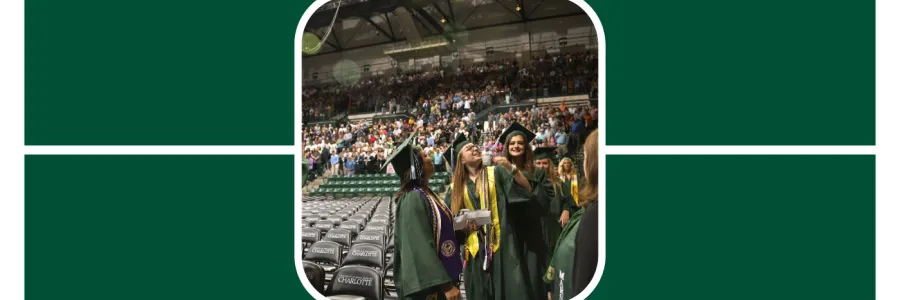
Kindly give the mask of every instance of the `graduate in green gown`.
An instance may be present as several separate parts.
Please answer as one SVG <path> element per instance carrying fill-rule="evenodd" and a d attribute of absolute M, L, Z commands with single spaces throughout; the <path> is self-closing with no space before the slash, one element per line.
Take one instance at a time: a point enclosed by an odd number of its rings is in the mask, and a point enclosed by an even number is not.
<path fill-rule="evenodd" d="M 556 220 L 550 220 L 548 211 L 555 196 L 553 187 L 548 175 L 543 169 L 534 167 L 534 151 L 530 144 L 536 135 L 517 122 L 512 122 L 498 138 L 503 144 L 503 156 L 520 170 L 533 188 L 532 195 L 532 201 L 515 209 L 514 213 L 520 217 L 514 226 L 522 240 L 520 252 L 524 254 L 521 263 L 526 275 L 526 280 L 523 287 L 529 290 L 529 295 L 533 298 L 541 298 L 546 297 L 549 287 L 544 283 L 543 278 L 547 268 L 551 254 L 550 250 L 552 242 L 547 240 L 548 227 L 557 226 Z"/>
<path fill-rule="evenodd" d="M 552 198 L 545 217 L 545 236 L 548 243 L 549 251 L 552 255 L 557 240 L 562 229 L 568 222 L 571 216 L 577 209 L 569 191 L 563 188 L 560 178 L 556 175 L 557 171 L 554 160 L 555 156 L 556 147 L 541 147 L 535 149 L 534 163 L 537 168 L 543 169 L 551 183 L 554 197 Z"/>
<path fill-rule="evenodd" d="M 396 222 L 394 264 L 394 272 L 397 291 L 399 299 L 420 299 L 427 300 L 438 299 L 457 300 L 461 299 L 461 293 L 458 288 L 459 278 L 462 271 L 462 262 L 460 258 L 459 245 L 453 229 L 453 217 L 441 198 L 428 187 L 428 179 L 435 172 L 430 158 L 409 142 L 415 140 L 417 133 L 413 133 L 394 153 L 392 157 L 387 160 L 382 169 L 391 163 L 400 177 L 401 188 L 396 198 Z"/>
<path fill-rule="evenodd" d="M 481 150 L 473 143 L 466 141 L 464 136 L 458 135 L 444 155 L 445 160 L 450 163 L 452 174 L 451 188 L 445 196 L 445 200 L 449 205 L 453 214 L 457 215 L 461 209 L 490 211 L 491 219 L 489 223 L 481 226 L 471 224 L 465 229 L 457 232 L 458 239 L 464 246 L 461 251 L 464 263 L 464 275 L 465 295 L 468 300 L 507 299 L 542 300 L 536 297 L 527 286 L 527 269 L 525 265 L 526 255 L 523 251 L 524 240 L 516 226 L 529 220 L 518 220 L 524 216 L 511 212 L 517 209 L 524 209 L 533 199 L 530 183 L 516 167 L 503 157 L 497 157 L 492 160 L 494 166 L 485 166 Z"/>
<path fill-rule="evenodd" d="M 544 280 L 551 286 L 550 299 L 557 300 L 570 299 L 576 295 L 572 279 L 574 266 L 573 267 L 576 247 L 576 238 L 579 228 L 581 217 L 584 211 L 583 209 L 578 209 L 572 216 L 567 224 L 562 230 L 554 248 L 554 252 L 551 258 Z"/>
<path fill-rule="evenodd" d="M 558 169 L 558 174 L 563 190 L 567 192 L 571 197 L 571 201 L 570 206 L 576 210 L 579 205 L 578 196 L 578 192 L 579 188 L 578 184 L 579 178 L 578 173 L 571 158 L 566 157 L 561 159 Z M 570 216 L 574 214 L 574 210 L 570 212 Z"/>

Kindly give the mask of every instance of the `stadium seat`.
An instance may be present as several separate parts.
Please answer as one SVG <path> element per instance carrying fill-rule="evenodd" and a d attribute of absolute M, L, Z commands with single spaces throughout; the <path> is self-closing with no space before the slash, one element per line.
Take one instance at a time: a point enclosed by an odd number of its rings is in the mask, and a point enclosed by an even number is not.
<path fill-rule="evenodd" d="M 367 230 L 375 231 L 379 231 L 383 233 L 384 234 L 390 234 L 390 230 L 386 224 L 382 223 L 378 223 L 374 224 L 370 224 L 366 226 L 364 231 L 369 231 Z"/>
<path fill-rule="evenodd" d="M 384 300 L 383 278 L 382 274 L 371 268 L 362 266 L 348 266 L 340 268 L 336 271 L 330 284 L 325 294 L 331 299 L 354 299 L 345 296 L 355 296 L 370 300 Z"/>
<path fill-rule="evenodd" d="M 384 271 L 384 255 L 383 248 L 370 244 L 356 244 L 351 247 L 348 253 L 342 262 L 342 266 L 359 265 L 374 268 L 380 271 Z"/>
<path fill-rule="evenodd" d="M 317 222 L 316 222 L 314 227 L 318 229 L 326 232 L 334 228 L 334 226 L 333 222 L 325 220 L 321 220 Z"/>
<path fill-rule="evenodd" d="M 344 229 L 350 231 L 353 236 L 354 236 L 358 235 L 361 230 L 361 226 L 362 227 L 358 221 L 351 220 L 347 220 L 347 221 L 342 222 L 339 227 L 340 229 Z"/>
<path fill-rule="evenodd" d="M 303 228 L 302 231 L 302 241 L 304 244 L 308 244 L 310 245 L 314 243 L 319 241 L 321 237 L 321 232 L 319 229 L 315 228 Z"/>
<path fill-rule="evenodd" d="M 340 245 L 334 242 L 328 241 L 319 241 L 310 246 L 304 260 L 316 263 L 324 267 L 327 272 L 336 269 L 341 263 L 342 253 Z"/>
<path fill-rule="evenodd" d="M 324 294 L 325 290 L 325 283 L 326 273 L 323 267 L 316 264 L 312 262 L 304 261 L 303 264 L 304 272 L 308 280 L 319 293 Z"/>
<path fill-rule="evenodd" d="M 331 241 L 337 243 L 345 249 L 350 247 L 351 243 L 351 233 L 349 230 L 337 228 L 338 229 L 332 229 L 325 234 L 323 240 L 327 241 Z"/>
<path fill-rule="evenodd" d="M 384 250 L 385 244 L 385 236 L 384 232 L 372 230 L 364 230 L 358 234 L 356 239 L 353 242 L 354 245 L 363 244 L 368 244 L 375 245 Z"/>

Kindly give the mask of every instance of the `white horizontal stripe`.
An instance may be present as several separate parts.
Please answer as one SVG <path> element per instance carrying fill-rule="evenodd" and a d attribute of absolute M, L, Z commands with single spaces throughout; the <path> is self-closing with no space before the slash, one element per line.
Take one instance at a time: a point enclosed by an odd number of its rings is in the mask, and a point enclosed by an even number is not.
<path fill-rule="evenodd" d="M 177 155 L 181 154 L 186 155 L 289 155 L 300 154 L 300 148 L 295 146 L 23 146 L 23 153 L 27 155 L 90 155 L 94 154 L 99 155 Z"/>
<path fill-rule="evenodd" d="M 610 155 L 873 155 L 877 152 L 875 146 L 603 146 L 600 148 L 601 154 Z"/>

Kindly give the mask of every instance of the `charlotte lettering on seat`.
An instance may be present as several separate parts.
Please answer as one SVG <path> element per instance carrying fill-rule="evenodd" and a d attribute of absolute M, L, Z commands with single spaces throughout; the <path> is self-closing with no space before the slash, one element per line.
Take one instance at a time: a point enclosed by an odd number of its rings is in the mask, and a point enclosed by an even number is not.
<path fill-rule="evenodd" d="M 350 254 L 354 256 L 373 257 L 379 256 L 377 251 L 368 251 L 353 250 Z"/>
<path fill-rule="evenodd" d="M 340 283 L 345 283 L 355 285 L 368 286 L 372 286 L 373 282 L 373 278 L 360 277 L 356 276 L 340 275 L 337 280 Z"/>
<path fill-rule="evenodd" d="M 348 236 L 348 234 L 344 233 L 343 234 L 339 233 L 335 233 L 333 234 L 329 233 L 327 236 L 327 237 L 332 238 L 347 238 Z"/>
<path fill-rule="evenodd" d="M 310 251 L 314 253 L 325 254 L 336 254 L 335 249 L 333 248 L 314 248 L 310 250 Z"/>

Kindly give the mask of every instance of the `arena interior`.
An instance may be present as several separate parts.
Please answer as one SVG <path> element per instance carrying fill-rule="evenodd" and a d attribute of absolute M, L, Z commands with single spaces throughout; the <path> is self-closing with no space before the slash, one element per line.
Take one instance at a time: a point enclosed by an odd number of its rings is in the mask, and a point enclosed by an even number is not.
<path fill-rule="evenodd" d="M 350 0 L 329 2 L 315 12 L 303 31 L 302 92 L 302 143 L 304 154 L 303 217 L 304 272 L 319 292 L 330 297 L 350 296 L 376 300 L 396 298 L 392 269 L 394 210 L 393 196 L 399 191 L 399 178 L 390 167 L 380 168 L 394 149 L 414 131 L 420 131 L 417 143 L 435 163 L 437 173 L 428 182 L 433 191 L 444 194 L 451 179 L 441 155 L 458 132 L 495 156 L 501 147 L 495 138 L 514 120 L 537 134 L 533 147 L 557 147 L 556 158 L 570 157 L 581 175 L 582 161 L 582 142 L 590 131 L 597 128 L 597 33 L 591 20 L 578 6 L 566 0 L 411 0 Z M 331 279 L 344 274 L 367 284 L 346 284 Z"/>

